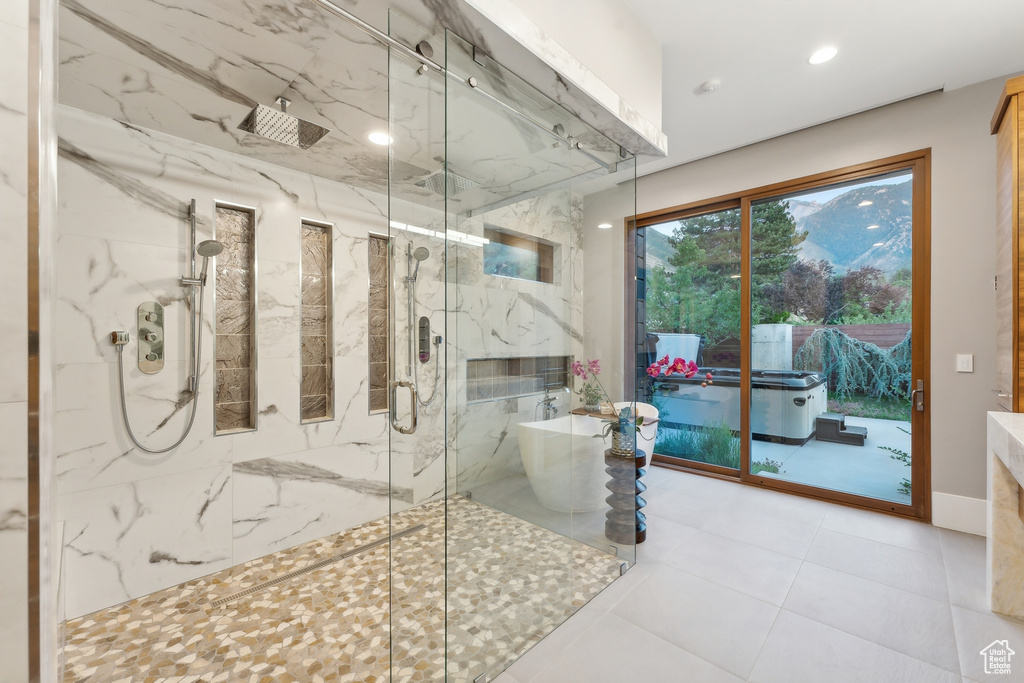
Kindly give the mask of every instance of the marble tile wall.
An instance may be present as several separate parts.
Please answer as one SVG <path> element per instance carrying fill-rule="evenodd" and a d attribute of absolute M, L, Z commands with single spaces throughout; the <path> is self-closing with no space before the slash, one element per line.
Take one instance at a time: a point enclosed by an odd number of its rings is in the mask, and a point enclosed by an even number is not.
<path fill-rule="evenodd" d="M 25 330 L 27 315 L 27 168 L 29 12 L 27 0 L 13 0 L 5 5 L 0 21 L 0 121 L 5 143 L 0 146 L 0 239 L 4 246 L 0 253 L 0 287 L 4 293 L 0 306 L 0 430 L 5 445 L 0 450 L 0 573 L 4 578 L 0 587 L 0 681 L 14 683 L 28 680 L 28 514 L 27 459 L 28 442 L 27 337 Z"/>
<path fill-rule="evenodd" d="M 256 290 L 255 275 L 255 216 L 251 211 L 218 205 L 215 210 L 215 235 L 226 246 L 217 258 L 216 296 L 215 358 L 216 362 L 215 427 L 217 433 L 251 429 L 257 427 L 252 408 L 255 399 L 254 308 L 253 296 Z"/>
<path fill-rule="evenodd" d="M 302 346 L 301 407 L 301 417 L 305 421 L 333 418 L 333 355 L 330 351 L 331 343 L 331 319 L 333 296 L 331 285 L 333 265 L 331 250 L 331 226 L 314 224 L 307 221 L 302 223 L 302 307 L 301 342 Z"/>
<path fill-rule="evenodd" d="M 389 446 L 386 416 L 368 413 L 368 233 L 388 234 L 386 197 L 61 106 L 58 119 L 60 199 L 55 254 L 58 263 L 55 434 L 58 518 L 66 521 L 65 583 L 69 618 L 86 613 L 374 519 L 444 492 L 444 438 L 443 401 L 422 411 L 417 439 Z M 182 401 L 188 352 L 184 292 L 177 281 L 185 270 L 188 202 L 197 198 L 199 240 L 212 238 L 217 203 L 254 207 L 257 227 L 257 430 L 214 437 L 213 309 L 208 305 L 197 422 L 182 447 L 160 457 L 143 454 L 128 443 L 119 413 L 113 350 L 106 338 L 111 329 L 134 329 L 135 308 L 143 300 L 161 301 L 167 314 L 167 364 L 159 375 L 142 375 L 130 366 L 125 377 L 132 426 L 149 446 L 162 447 L 180 436 L 188 405 Z M 301 223 L 304 218 L 332 225 L 334 319 L 332 352 L 336 381 L 335 419 L 303 425 L 299 400 L 301 371 Z M 419 292 L 436 325 L 443 325 L 443 259 L 423 267 Z M 227 263 L 219 261 L 215 278 Z"/>
<path fill-rule="evenodd" d="M 458 222 L 457 230 L 482 237 L 485 229 L 494 227 L 540 239 L 555 246 L 552 284 L 485 275 L 482 248 L 461 244 L 450 247 L 454 282 L 451 298 L 456 305 L 449 317 L 449 333 L 455 340 L 459 362 L 456 391 L 468 400 L 459 402 L 454 430 L 455 486 L 462 492 L 499 479 L 524 473 L 518 447 L 516 424 L 536 420 L 537 401 L 543 396 L 543 387 L 516 397 L 500 396 L 494 392 L 495 377 L 508 388 L 508 359 L 523 359 L 532 359 L 535 371 L 537 359 L 577 358 L 583 353 L 583 300 L 582 199 L 568 190 L 559 190 L 500 208 Z M 563 389 L 556 398 L 562 415 L 574 406 L 568 392 Z"/>

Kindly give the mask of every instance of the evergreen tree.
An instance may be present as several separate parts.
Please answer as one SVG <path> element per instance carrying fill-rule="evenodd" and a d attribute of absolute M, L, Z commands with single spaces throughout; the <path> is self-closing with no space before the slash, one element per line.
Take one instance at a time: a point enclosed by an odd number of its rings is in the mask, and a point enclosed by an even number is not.
<path fill-rule="evenodd" d="M 740 312 L 741 217 L 739 209 L 730 209 L 679 220 L 669 240 L 676 251 L 669 258 L 670 269 L 653 269 L 648 281 L 647 305 L 648 325 L 652 331 L 686 332 L 704 335 L 706 344 L 710 346 L 739 336 Z M 788 202 L 774 201 L 756 204 L 752 208 L 752 263 L 754 278 L 754 324 L 780 319 L 784 311 L 771 303 L 781 298 L 771 293 L 781 291 L 784 274 L 797 259 L 798 247 L 807 235 L 797 231 L 795 222 L 788 212 Z"/>

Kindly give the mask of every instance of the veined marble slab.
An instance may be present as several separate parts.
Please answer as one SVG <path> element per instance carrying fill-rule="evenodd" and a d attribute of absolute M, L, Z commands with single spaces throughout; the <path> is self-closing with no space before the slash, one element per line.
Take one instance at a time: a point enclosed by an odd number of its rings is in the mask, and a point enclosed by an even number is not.
<path fill-rule="evenodd" d="M 1019 515 L 1020 505 L 1019 498 L 1021 485 L 1024 481 L 1024 413 L 988 412 L 988 506 L 987 551 L 987 590 L 992 611 L 1024 620 L 1024 522 Z"/>

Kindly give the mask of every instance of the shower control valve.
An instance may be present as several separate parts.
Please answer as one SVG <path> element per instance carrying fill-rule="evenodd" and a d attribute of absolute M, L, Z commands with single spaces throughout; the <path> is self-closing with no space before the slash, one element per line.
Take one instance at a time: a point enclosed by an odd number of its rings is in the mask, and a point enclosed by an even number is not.
<path fill-rule="evenodd" d="M 112 344 L 116 346 L 128 344 L 129 340 L 129 334 L 127 331 L 119 330 L 117 331 L 113 331 L 110 336 Z"/>

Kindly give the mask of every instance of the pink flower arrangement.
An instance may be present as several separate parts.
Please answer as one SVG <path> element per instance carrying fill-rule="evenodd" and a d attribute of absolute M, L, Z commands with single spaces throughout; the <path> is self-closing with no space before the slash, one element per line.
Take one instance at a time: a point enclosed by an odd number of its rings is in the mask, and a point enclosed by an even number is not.
<path fill-rule="evenodd" d="M 693 360 L 687 361 L 678 357 L 670 361 L 668 354 L 661 359 L 650 365 L 645 372 L 652 378 L 656 378 L 663 374 L 666 376 L 670 376 L 674 374 L 679 374 L 688 379 L 693 377 L 698 374 L 699 369 L 697 365 Z M 701 382 L 703 387 L 713 383 L 712 378 L 712 374 L 709 372 L 705 374 L 705 381 Z"/>
<path fill-rule="evenodd" d="M 572 361 L 571 368 L 572 374 L 585 382 L 576 392 L 581 398 L 584 404 L 592 406 L 598 404 L 602 398 L 606 398 L 607 394 L 597 377 L 601 371 L 600 361 L 596 359 L 588 359 L 585 363 L 578 361 Z M 593 379 L 593 385 L 589 380 Z"/>

